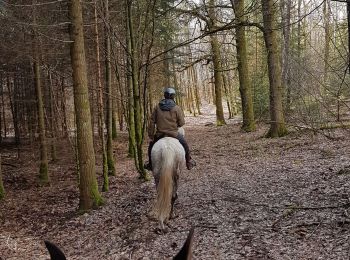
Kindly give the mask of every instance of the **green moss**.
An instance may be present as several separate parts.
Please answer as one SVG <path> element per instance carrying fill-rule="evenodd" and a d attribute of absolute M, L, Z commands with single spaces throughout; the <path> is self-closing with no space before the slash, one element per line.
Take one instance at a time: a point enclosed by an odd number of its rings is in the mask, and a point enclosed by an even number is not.
<path fill-rule="evenodd" d="M 98 208 L 104 204 L 104 200 L 100 194 L 98 188 L 98 186 L 97 181 L 93 181 L 90 191 L 90 197 L 92 201 L 90 203 L 92 204 L 88 205 L 81 205 L 80 203 L 79 209 L 79 213 L 82 214 L 89 211 L 89 210 Z"/>
<path fill-rule="evenodd" d="M 286 136 L 288 134 L 288 130 L 283 126 L 280 126 L 277 130 L 273 130 L 271 127 L 265 137 L 270 138 L 276 138 Z"/>
<path fill-rule="evenodd" d="M 117 175 L 116 174 L 116 172 L 113 158 L 112 156 L 108 156 L 107 161 L 108 171 L 108 175 L 113 176 Z"/>
<path fill-rule="evenodd" d="M 92 204 L 88 207 L 86 208 L 81 205 L 79 205 L 79 208 L 77 212 L 78 214 L 82 215 L 89 212 L 89 211 L 93 209 L 97 209 L 105 204 L 105 202 L 103 198 L 99 195 L 96 199 L 94 199 Z"/>
<path fill-rule="evenodd" d="M 4 198 L 5 196 L 5 191 L 1 178 L 0 180 L 0 200 Z"/>
<path fill-rule="evenodd" d="M 109 186 L 108 171 L 108 166 L 107 159 L 105 155 L 103 155 L 103 184 L 102 191 L 104 192 L 109 190 Z"/>
<path fill-rule="evenodd" d="M 96 208 L 103 205 L 104 204 L 104 200 L 100 194 L 98 190 L 98 187 L 97 182 L 95 182 L 91 190 L 91 193 L 93 201 L 93 208 Z"/>
<path fill-rule="evenodd" d="M 249 123 L 251 124 L 244 125 L 242 126 L 242 130 L 246 132 L 254 132 L 256 129 L 255 123 L 253 122 Z"/>
<path fill-rule="evenodd" d="M 217 120 L 216 125 L 218 126 L 222 126 L 226 125 L 225 121 L 219 120 Z"/>
<path fill-rule="evenodd" d="M 336 123 L 332 123 L 321 126 L 320 125 L 320 130 L 324 130 L 335 129 L 340 128 L 345 129 L 350 128 L 350 124 L 347 122 L 343 123 L 345 122 L 340 122 Z"/>
<path fill-rule="evenodd" d="M 280 128 L 279 128 L 278 132 L 278 136 L 281 137 L 288 135 L 288 130 L 284 127 Z"/>
<path fill-rule="evenodd" d="M 140 173 L 139 178 L 140 179 L 144 181 L 150 181 L 151 179 L 150 175 L 143 169 L 142 170 Z"/>
<path fill-rule="evenodd" d="M 128 153 L 128 157 L 131 158 L 135 158 L 135 150 L 130 142 L 129 141 Z"/>

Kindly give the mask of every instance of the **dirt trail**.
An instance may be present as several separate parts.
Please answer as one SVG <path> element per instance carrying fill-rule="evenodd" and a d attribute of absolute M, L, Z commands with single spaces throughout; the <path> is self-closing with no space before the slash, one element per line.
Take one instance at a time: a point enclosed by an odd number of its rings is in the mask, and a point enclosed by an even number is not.
<path fill-rule="evenodd" d="M 350 170 L 346 170 L 350 163 L 350 151 L 349 132 L 338 130 L 333 133 L 337 140 L 330 140 L 321 135 L 294 133 L 279 139 L 266 139 L 262 137 L 267 130 L 266 126 L 259 126 L 259 131 L 252 133 L 241 133 L 237 120 L 230 120 L 228 126 L 214 127 L 215 115 L 212 107 L 207 106 L 203 111 L 205 115 L 195 118 L 187 116 L 186 136 L 198 165 L 192 171 L 184 171 L 180 178 L 179 197 L 176 207 L 179 217 L 170 222 L 170 233 L 158 236 L 154 231 L 158 223 L 146 218 L 156 193 L 153 182 L 140 183 L 132 161 L 126 157 L 126 134 L 121 133 L 116 146 L 118 176 L 111 178 L 110 191 L 103 194 L 106 199 L 106 206 L 83 215 L 77 215 L 78 193 L 71 154 L 65 145 L 60 151 L 61 159 L 50 166 L 52 187 L 38 187 L 35 183 L 35 162 L 31 161 L 30 152 L 23 152 L 20 168 L 4 167 L 4 179 L 8 194 L 7 198 L 0 205 L 0 256 L 6 259 L 48 259 L 42 240 L 48 239 L 60 245 L 69 259 L 169 259 L 179 250 L 191 226 L 195 226 L 194 259 L 350 259 L 349 231 L 350 227 L 349 206 Z M 15 164 L 15 150 L 3 148 L 2 152 L 4 161 Z"/>

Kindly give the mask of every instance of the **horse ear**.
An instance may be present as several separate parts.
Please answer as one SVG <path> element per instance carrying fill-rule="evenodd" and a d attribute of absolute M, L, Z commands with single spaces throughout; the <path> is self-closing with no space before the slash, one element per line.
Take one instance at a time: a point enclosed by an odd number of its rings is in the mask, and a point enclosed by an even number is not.
<path fill-rule="evenodd" d="M 182 248 L 179 252 L 173 259 L 174 260 L 191 260 L 192 258 L 192 249 L 194 233 L 194 227 L 192 227 L 189 233 L 185 243 Z"/>
<path fill-rule="evenodd" d="M 44 241 L 47 249 L 48 249 L 51 259 L 52 260 L 66 260 L 66 258 L 62 251 L 54 244 L 48 241 Z"/>

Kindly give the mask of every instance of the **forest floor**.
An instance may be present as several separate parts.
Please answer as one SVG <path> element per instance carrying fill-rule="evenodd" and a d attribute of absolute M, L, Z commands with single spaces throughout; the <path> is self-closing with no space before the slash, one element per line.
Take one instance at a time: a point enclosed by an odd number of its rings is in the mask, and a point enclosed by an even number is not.
<path fill-rule="evenodd" d="M 259 125 L 259 130 L 253 133 L 240 132 L 239 120 L 228 120 L 228 125 L 221 127 L 214 126 L 215 116 L 212 109 L 207 108 L 201 117 L 187 117 L 186 136 L 198 165 L 190 171 L 184 170 L 179 179 L 179 197 L 176 207 L 179 217 L 169 221 L 169 232 L 161 236 L 154 231 L 158 224 L 147 217 L 155 197 L 155 187 L 153 181 L 141 182 L 131 159 L 126 156 L 127 133 L 121 133 L 115 143 L 117 176 L 110 178 L 110 191 L 102 193 L 106 203 L 103 207 L 81 215 L 77 213 L 78 201 L 78 192 L 73 153 L 69 145 L 64 143 L 59 146 L 58 161 L 50 164 L 51 186 L 41 188 L 37 183 L 37 153 L 33 153 L 30 146 L 21 146 L 18 160 L 16 147 L 6 146 L 1 148 L 3 163 L 3 177 L 7 195 L 0 205 L 0 259 L 49 259 L 42 240 L 49 240 L 60 246 L 69 259 L 169 259 L 176 254 L 183 243 L 191 227 L 195 227 L 194 259 L 350 259 L 350 143 L 348 130 L 333 129 L 332 139 L 306 131 L 292 132 L 287 136 L 277 139 L 265 139 L 264 135 L 268 129 L 266 125 Z M 101 170 L 98 166 L 99 181 L 101 184 Z"/>

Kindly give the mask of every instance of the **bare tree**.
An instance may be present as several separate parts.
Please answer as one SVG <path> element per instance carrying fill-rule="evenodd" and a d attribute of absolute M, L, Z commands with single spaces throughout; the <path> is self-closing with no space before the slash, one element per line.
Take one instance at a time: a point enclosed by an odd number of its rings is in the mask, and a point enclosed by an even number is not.
<path fill-rule="evenodd" d="M 277 39 L 276 24 L 277 17 L 276 16 L 276 7 L 273 0 L 261 0 L 263 17 L 264 27 L 264 35 L 265 43 L 267 51 L 268 71 L 270 86 L 270 128 L 268 134 L 269 137 L 279 137 L 284 135 L 288 132 L 285 125 L 282 98 L 282 88 L 281 69 L 280 62 L 281 62 Z"/>
<path fill-rule="evenodd" d="M 82 11 L 80 1 L 72 0 L 69 6 L 69 11 L 71 22 L 70 34 L 72 42 L 71 45 L 71 61 L 73 73 L 74 102 L 75 106 L 77 133 L 77 144 L 78 160 L 80 175 L 80 181 L 79 185 L 80 193 L 79 209 L 83 211 L 91 209 L 92 207 L 99 206 L 102 202 L 102 198 L 99 193 L 95 172 L 95 154 L 93 144 L 91 120 L 88 89 L 88 83 L 85 56 L 84 37 Z"/>

